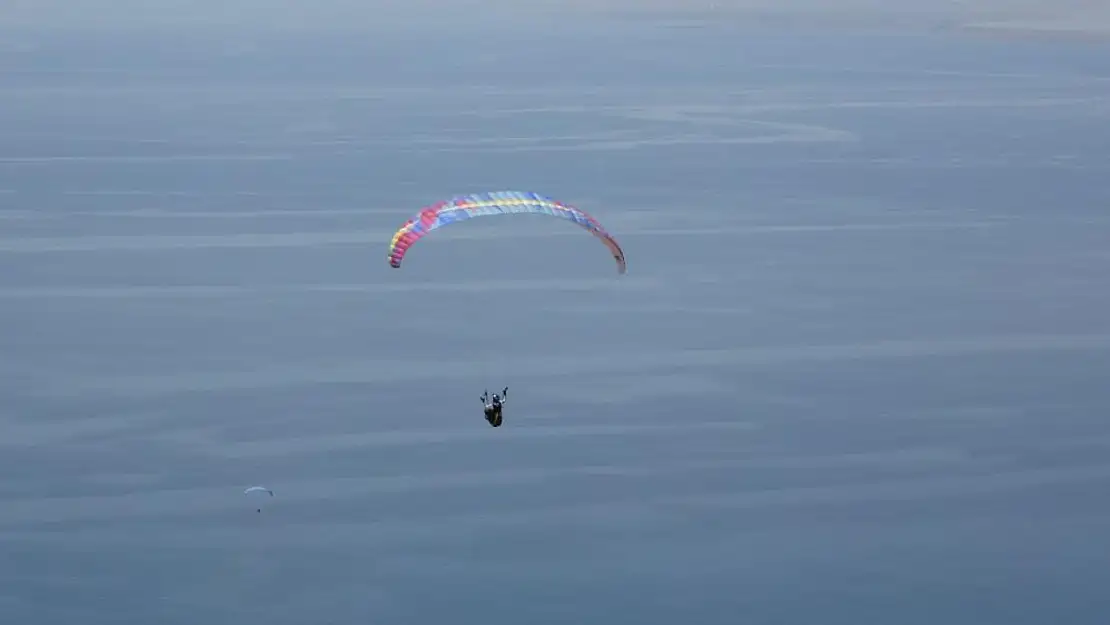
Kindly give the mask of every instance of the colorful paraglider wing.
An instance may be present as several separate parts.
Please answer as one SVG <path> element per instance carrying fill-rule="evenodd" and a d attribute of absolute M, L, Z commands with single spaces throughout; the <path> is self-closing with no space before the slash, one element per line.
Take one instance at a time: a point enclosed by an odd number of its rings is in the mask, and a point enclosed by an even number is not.
<path fill-rule="evenodd" d="M 577 208 L 538 194 L 528 192 L 502 191 L 461 196 L 426 207 L 415 216 L 405 222 L 392 238 L 388 258 L 391 267 L 399 268 L 405 255 L 410 247 L 433 230 L 445 225 L 477 217 L 524 213 L 549 215 L 570 221 L 589 231 L 607 246 L 617 263 L 619 273 L 625 274 L 626 266 L 624 252 L 616 241 L 595 218 Z"/>

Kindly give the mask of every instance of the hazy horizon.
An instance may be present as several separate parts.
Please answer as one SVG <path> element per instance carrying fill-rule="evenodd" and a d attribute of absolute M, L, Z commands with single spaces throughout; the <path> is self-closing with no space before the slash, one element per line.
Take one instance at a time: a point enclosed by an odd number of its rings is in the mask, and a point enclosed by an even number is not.
<path fill-rule="evenodd" d="M 941 27 L 988 27 L 1016 31 L 1058 31 L 1104 35 L 1110 31 L 1110 7 L 1088 0 L 975 0 L 941 3 L 912 0 L 718 0 L 536 0 L 524 4 L 502 0 L 319 0 L 309 3 L 292 0 L 86 0 L 77 5 L 67 0 L 10 0 L 0 18 L 0 28 L 134 29 L 159 26 L 182 30 L 228 27 L 240 29 L 243 34 L 271 29 L 314 29 L 374 32 L 402 23 L 430 31 L 454 27 L 457 23 L 510 25 L 514 21 L 548 23 L 554 28 L 571 28 L 611 17 L 663 18 L 669 15 L 710 19 L 719 24 L 767 26 L 762 20 L 796 19 L 802 24 L 833 26 L 870 25 L 886 23 L 900 32 Z M 434 11 L 438 21 L 428 20 L 429 11 Z"/>

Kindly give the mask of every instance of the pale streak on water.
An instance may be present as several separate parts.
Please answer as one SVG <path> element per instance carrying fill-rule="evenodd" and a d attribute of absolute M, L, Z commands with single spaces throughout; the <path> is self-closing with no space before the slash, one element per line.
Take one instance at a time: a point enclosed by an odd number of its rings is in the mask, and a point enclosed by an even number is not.
<path fill-rule="evenodd" d="M 882 37 L 664 31 L 641 25 L 618 30 L 626 57 L 574 30 L 559 32 L 559 45 L 510 46 L 516 34 L 501 32 L 497 47 L 520 56 L 511 67 L 493 66 L 480 41 L 401 69 L 361 64 L 336 69 L 297 55 L 343 60 L 410 46 L 406 38 L 320 41 L 294 49 L 263 39 L 259 59 L 196 58 L 145 61 L 126 38 L 115 44 L 137 67 L 122 74 L 53 70 L 79 56 L 12 56 L 0 116 L 0 468 L 0 621 L 48 625 L 142 623 L 693 623 L 1103 624 L 1106 617 L 1110 341 L 1108 64 L 1100 51 L 1073 44 Z M 565 224 L 525 218 L 468 223 L 419 243 L 398 272 L 385 265 L 387 236 L 418 207 L 453 194 L 493 188 L 537 190 L 585 207 L 620 236 L 630 267 L 621 278 L 597 241 Z M 488 429 L 475 408 L 482 388 L 512 387 L 505 428 Z M 241 490 L 259 482 L 278 494 L 259 515 Z"/>

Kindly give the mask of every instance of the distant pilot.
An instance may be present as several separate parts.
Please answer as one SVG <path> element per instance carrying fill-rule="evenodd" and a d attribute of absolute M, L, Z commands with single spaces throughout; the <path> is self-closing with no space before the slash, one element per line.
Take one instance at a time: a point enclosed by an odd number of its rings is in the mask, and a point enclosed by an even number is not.
<path fill-rule="evenodd" d="M 508 387 L 505 387 L 500 395 L 495 393 L 491 399 L 487 389 L 480 398 L 484 406 L 484 414 L 487 421 L 492 427 L 501 427 L 503 419 L 502 413 L 504 403 L 507 396 Z"/>

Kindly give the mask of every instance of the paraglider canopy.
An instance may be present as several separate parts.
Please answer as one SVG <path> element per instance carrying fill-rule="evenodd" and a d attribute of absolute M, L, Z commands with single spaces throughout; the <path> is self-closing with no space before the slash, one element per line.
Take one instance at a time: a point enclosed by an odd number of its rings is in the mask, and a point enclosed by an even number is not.
<path fill-rule="evenodd" d="M 577 208 L 532 192 L 508 191 L 499 191 L 460 196 L 425 207 L 401 226 L 392 237 L 388 257 L 390 267 L 400 268 L 404 257 L 411 246 L 437 228 L 476 217 L 495 216 L 514 214 L 541 214 L 568 220 L 588 231 L 606 245 L 616 262 L 619 274 L 626 273 L 625 255 L 619 244 L 594 217 Z"/>

